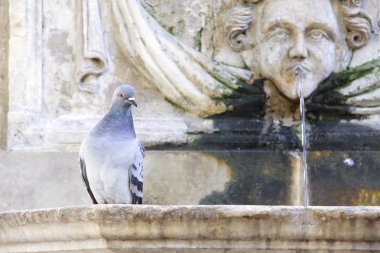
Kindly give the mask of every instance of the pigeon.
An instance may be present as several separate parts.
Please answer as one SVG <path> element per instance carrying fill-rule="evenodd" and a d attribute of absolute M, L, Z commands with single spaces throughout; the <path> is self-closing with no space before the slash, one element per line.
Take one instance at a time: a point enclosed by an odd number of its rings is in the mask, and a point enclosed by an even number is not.
<path fill-rule="evenodd" d="M 111 109 L 91 131 L 86 137 L 81 145 L 79 154 L 80 158 L 81 175 L 90 196 L 94 204 L 142 204 L 143 192 L 143 162 L 145 150 L 143 145 L 136 136 L 134 128 L 132 113 L 132 105 L 137 106 L 134 96 L 136 91 L 132 86 L 125 84 L 118 87 L 113 94 Z"/>

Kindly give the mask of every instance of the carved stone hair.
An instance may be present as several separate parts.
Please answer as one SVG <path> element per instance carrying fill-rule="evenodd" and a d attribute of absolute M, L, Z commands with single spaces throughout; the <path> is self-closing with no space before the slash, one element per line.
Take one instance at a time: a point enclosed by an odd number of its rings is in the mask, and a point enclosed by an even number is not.
<path fill-rule="evenodd" d="M 348 44 L 351 49 L 357 49 L 362 47 L 367 44 L 371 36 L 372 28 L 372 22 L 370 18 L 367 14 L 363 12 L 362 7 L 361 9 L 362 0 L 340 0 L 339 10 L 343 17 L 343 21 L 346 27 L 348 32 L 347 39 Z"/>
<path fill-rule="evenodd" d="M 226 34 L 227 41 L 230 47 L 235 51 L 240 51 L 244 50 L 247 46 L 248 40 L 247 42 L 247 37 L 245 34 L 249 27 L 253 19 L 253 12 L 251 6 L 247 6 L 239 5 L 232 9 L 230 15 L 227 19 L 224 29 Z"/>
<path fill-rule="evenodd" d="M 343 22 L 347 30 L 347 42 L 349 47 L 354 50 L 362 47 L 367 44 L 370 38 L 372 30 L 372 22 L 369 16 L 365 13 L 361 7 L 362 3 L 362 0 L 338 0 L 338 10 L 343 19 Z M 248 47 L 248 43 L 246 33 L 253 19 L 253 5 L 264 0 L 247 0 L 233 8 L 225 24 L 224 30 L 225 30 L 227 42 L 234 51 L 242 51 Z"/>

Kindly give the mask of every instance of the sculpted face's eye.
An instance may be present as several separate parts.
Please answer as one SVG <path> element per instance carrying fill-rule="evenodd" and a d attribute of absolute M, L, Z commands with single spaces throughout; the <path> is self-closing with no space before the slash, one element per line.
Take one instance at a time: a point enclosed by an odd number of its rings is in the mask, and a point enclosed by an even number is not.
<path fill-rule="evenodd" d="M 320 41 L 326 39 L 328 39 L 329 38 L 327 34 L 323 30 L 317 29 L 315 30 L 313 30 L 309 32 L 308 37 L 309 37 L 314 40 L 316 41 Z"/>
<path fill-rule="evenodd" d="M 270 33 L 269 38 L 279 42 L 283 41 L 288 39 L 290 35 L 288 30 L 287 30 L 283 28 L 276 28 Z"/>

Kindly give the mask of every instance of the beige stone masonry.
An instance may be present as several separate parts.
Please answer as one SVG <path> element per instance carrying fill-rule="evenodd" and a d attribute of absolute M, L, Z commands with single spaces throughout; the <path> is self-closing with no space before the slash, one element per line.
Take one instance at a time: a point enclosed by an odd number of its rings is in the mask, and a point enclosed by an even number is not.
<path fill-rule="evenodd" d="M 80 206 L 65 208 L 34 210 L 0 213 L 0 252 L 50 252 L 58 250 L 63 252 L 226 252 L 287 252 L 295 252 L 299 250 L 306 252 L 355 252 L 380 251 L 380 207 L 361 208 L 351 207 L 311 207 L 306 209 L 302 207 L 264 206 L 170 206 L 130 205 L 98 205 L 96 206 Z"/>

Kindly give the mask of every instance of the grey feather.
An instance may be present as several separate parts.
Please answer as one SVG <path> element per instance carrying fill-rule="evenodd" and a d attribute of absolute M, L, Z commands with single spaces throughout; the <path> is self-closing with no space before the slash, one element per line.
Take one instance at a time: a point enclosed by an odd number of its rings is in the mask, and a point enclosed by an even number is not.
<path fill-rule="evenodd" d="M 142 161 L 143 161 L 145 155 L 145 151 L 144 147 L 142 143 L 139 143 L 139 148 L 136 152 L 136 155 L 134 161 L 130 170 L 130 187 L 132 194 L 132 203 L 135 204 L 142 204 L 143 190 L 143 165 Z"/>
<path fill-rule="evenodd" d="M 80 151 L 81 171 L 83 180 L 94 203 L 135 204 L 141 204 L 143 195 L 143 170 L 144 148 L 137 138 L 134 129 L 132 114 L 131 105 L 137 106 L 134 100 L 134 90 L 132 86 L 126 85 L 122 85 L 115 90 L 111 109 L 87 136 L 83 142 Z"/>
<path fill-rule="evenodd" d="M 88 179 L 87 177 L 86 166 L 84 161 L 80 156 L 80 163 L 82 179 L 91 198 L 94 204 L 98 204 L 93 194 L 89 185 Z"/>

